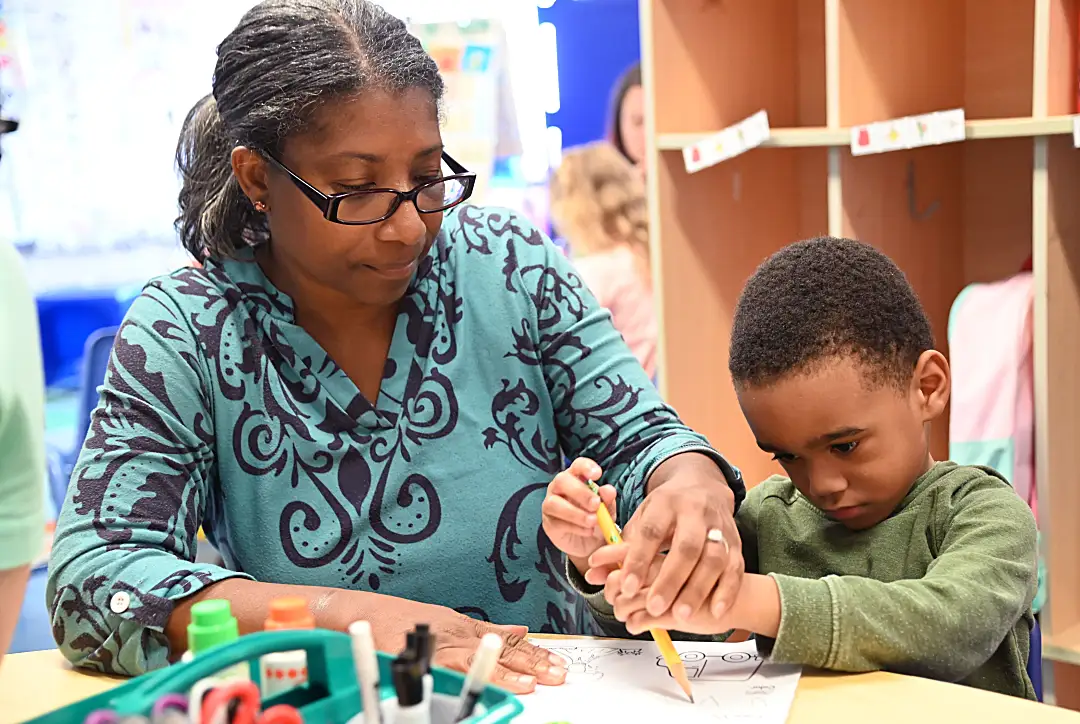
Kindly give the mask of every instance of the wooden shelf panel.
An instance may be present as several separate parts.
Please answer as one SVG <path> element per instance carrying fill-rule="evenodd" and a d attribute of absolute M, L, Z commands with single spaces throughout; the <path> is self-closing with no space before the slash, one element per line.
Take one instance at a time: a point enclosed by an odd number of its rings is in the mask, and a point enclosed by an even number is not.
<path fill-rule="evenodd" d="M 1043 658 L 1048 660 L 1062 662 L 1080 666 L 1080 624 L 1065 630 L 1061 633 L 1050 636 L 1044 632 L 1043 639 Z"/>
<path fill-rule="evenodd" d="M 948 108 L 964 107 L 969 118 L 1019 117 L 1032 115 L 1033 84 L 1035 0 L 905 0 L 901 2 L 881 2 L 877 0 L 839 0 L 839 124 L 854 125 Z"/>
<path fill-rule="evenodd" d="M 1023 117 L 970 120 L 965 123 L 965 139 L 970 140 L 980 140 L 1065 135 L 1073 133 L 1073 114 L 1042 118 Z M 833 129 L 823 127 L 802 128 L 772 128 L 770 138 L 762 147 L 779 147 L 783 148 L 848 146 L 850 142 L 850 126 Z M 658 136 L 657 146 L 660 151 L 680 150 L 715 132 L 698 132 L 694 133 L 666 133 Z"/>
<path fill-rule="evenodd" d="M 813 126 L 825 124 L 825 3 L 800 0 L 761 0 L 730 2 L 688 2 L 684 0 L 649 0 L 651 47 L 664 49 L 652 58 L 654 75 L 664 80 L 651 86 L 655 95 L 656 129 L 661 133 L 689 131 L 698 128 L 722 128 L 764 107 L 777 126 Z"/>
<path fill-rule="evenodd" d="M 1048 196 L 1046 200 L 1047 228 L 1046 248 L 1036 272 L 1038 280 L 1036 309 L 1045 302 L 1044 339 L 1036 361 L 1042 365 L 1048 390 L 1043 408 L 1045 423 L 1042 431 L 1047 443 L 1047 457 L 1039 462 L 1040 493 L 1048 490 L 1049 495 L 1039 498 L 1040 522 L 1047 534 L 1046 546 L 1049 588 L 1049 634 L 1056 639 L 1059 631 L 1080 630 L 1080 474 L 1080 377 L 1077 372 L 1080 368 L 1080 203 L 1080 154 L 1065 137 L 1047 141 Z"/>

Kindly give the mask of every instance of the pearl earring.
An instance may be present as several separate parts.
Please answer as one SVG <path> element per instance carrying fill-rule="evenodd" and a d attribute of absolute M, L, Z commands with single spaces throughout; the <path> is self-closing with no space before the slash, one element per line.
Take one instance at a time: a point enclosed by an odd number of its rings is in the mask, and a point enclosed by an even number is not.
<path fill-rule="evenodd" d="M 254 207 L 256 211 L 262 213 L 266 213 L 269 209 L 267 205 L 262 201 L 254 201 Z"/>

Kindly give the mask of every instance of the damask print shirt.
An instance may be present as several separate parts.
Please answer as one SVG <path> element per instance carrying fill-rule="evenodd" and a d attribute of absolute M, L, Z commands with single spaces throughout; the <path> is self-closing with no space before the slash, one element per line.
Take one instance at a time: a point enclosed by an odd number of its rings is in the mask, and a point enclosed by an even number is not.
<path fill-rule="evenodd" d="M 595 458 L 619 492 L 619 517 L 625 521 L 640 502 L 650 470 L 675 453 L 697 449 L 714 456 L 741 497 L 740 477 L 662 402 L 654 387 L 563 255 L 543 235 L 510 212 L 464 206 L 449 215 L 403 299 L 378 398 L 371 403 L 294 319 L 292 301 L 268 282 L 255 262 L 232 260 L 184 270 L 151 282 L 133 306 L 117 338 L 107 378 L 58 524 L 48 588 L 55 638 L 68 659 L 90 668 L 133 676 L 166 664 L 170 653 L 163 631 L 174 602 L 227 577 L 372 591 L 450 607 L 485 621 L 528 625 L 532 631 L 591 633 L 594 625 L 587 608 L 567 582 L 562 557 L 541 532 L 540 508 L 547 484 L 571 456 Z M 199 525 L 222 554 L 225 568 L 194 562 Z"/>

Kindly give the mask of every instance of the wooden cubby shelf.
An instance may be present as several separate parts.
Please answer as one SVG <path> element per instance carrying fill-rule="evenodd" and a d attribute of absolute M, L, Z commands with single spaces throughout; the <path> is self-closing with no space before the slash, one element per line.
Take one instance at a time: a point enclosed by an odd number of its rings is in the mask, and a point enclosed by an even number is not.
<path fill-rule="evenodd" d="M 1073 134 L 1074 115 L 1065 115 L 1046 118 L 1019 117 L 1013 118 L 970 120 L 965 123 L 965 140 L 979 140 L 1001 138 L 1026 138 L 1044 136 Z M 770 137 L 761 147 L 801 148 L 806 147 L 847 147 L 850 142 L 850 128 L 813 127 L 809 128 L 771 128 Z M 679 151 L 716 132 L 709 132 L 661 134 L 657 138 L 657 150 L 662 151 Z"/>
<path fill-rule="evenodd" d="M 726 368 L 732 312 L 745 280 L 766 256 L 792 241 L 826 233 L 859 238 L 887 252 L 906 273 L 927 308 L 940 348 L 947 352 L 946 325 L 955 296 L 969 283 L 1007 278 L 1032 258 L 1035 289 L 1036 458 L 1041 530 L 1049 584 L 1042 622 L 1048 658 L 1080 665 L 1080 357 L 1080 154 L 1070 137 L 1077 108 L 1078 0 L 641 0 L 642 60 L 646 91 L 650 172 L 648 176 L 655 288 L 660 322 L 660 384 L 668 400 L 738 466 L 751 486 L 779 469 L 757 446 L 739 410 Z M 952 108 L 965 109 L 964 142 L 856 157 L 848 150 L 852 126 Z M 686 174 L 679 150 L 764 108 L 773 134 L 765 145 L 698 173 Z M 940 460 L 948 456 L 948 419 L 935 425 L 931 448 Z"/>

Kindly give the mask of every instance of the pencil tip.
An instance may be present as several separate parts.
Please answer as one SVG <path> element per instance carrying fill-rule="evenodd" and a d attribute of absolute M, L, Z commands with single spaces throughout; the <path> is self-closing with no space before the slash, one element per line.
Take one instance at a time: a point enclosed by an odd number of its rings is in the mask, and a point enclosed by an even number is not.
<path fill-rule="evenodd" d="M 693 695 L 689 695 L 691 696 L 689 698 L 691 703 L 694 704 L 695 702 Z"/>

